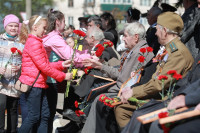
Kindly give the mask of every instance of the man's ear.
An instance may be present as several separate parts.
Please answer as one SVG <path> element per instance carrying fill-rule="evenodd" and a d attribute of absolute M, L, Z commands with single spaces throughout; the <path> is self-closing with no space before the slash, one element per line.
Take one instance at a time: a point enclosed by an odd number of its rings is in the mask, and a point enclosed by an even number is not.
<path fill-rule="evenodd" d="M 133 35 L 135 36 L 135 40 L 137 44 L 139 41 L 139 35 L 137 34 Z"/>
<path fill-rule="evenodd" d="M 163 29 L 164 33 L 164 36 L 167 36 L 167 28 L 164 27 Z"/>
<path fill-rule="evenodd" d="M 91 37 L 93 43 L 94 41 L 95 43 L 95 39 L 94 36 Z"/>

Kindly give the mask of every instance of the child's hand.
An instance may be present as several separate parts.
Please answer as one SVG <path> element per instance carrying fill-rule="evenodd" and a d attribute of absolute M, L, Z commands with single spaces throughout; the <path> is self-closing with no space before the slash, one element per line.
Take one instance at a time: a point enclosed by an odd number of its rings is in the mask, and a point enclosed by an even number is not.
<path fill-rule="evenodd" d="M 82 70 L 78 70 L 77 74 L 79 77 L 83 75 L 84 74 L 86 73 Z"/>
<path fill-rule="evenodd" d="M 65 80 L 71 80 L 73 77 L 73 73 L 66 73 Z"/>
<path fill-rule="evenodd" d="M 2 76 L 5 72 L 5 68 L 0 67 L 0 73 Z"/>
<path fill-rule="evenodd" d="M 67 60 L 63 62 L 62 63 L 63 67 L 66 68 L 70 66 L 71 64 L 71 60 Z"/>
<path fill-rule="evenodd" d="M 20 66 L 12 65 L 12 72 L 14 72 L 14 73 L 19 71 L 20 70 Z"/>

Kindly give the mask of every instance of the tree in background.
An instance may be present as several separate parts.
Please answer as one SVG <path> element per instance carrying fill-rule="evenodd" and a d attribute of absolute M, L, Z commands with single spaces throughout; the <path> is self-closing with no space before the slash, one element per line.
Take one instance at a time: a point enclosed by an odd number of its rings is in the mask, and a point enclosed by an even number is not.
<path fill-rule="evenodd" d="M 22 22 L 22 19 L 20 15 L 20 12 L 25 12 L 25 8 L 26 0 L 0 0 L 0 10 L 1 8 L 0 15 L 0 33 L 4 32 L 3 24 L 2 23 L 4 16 L 6 16 L 8 14 L 14 14 L 19 17 Z M 36 15 L 34 14 L 40 15 L 47 14 L 48 11 L 51 6 L 52 6 L 53 0 L 32 0 L 32 15 Z"/>

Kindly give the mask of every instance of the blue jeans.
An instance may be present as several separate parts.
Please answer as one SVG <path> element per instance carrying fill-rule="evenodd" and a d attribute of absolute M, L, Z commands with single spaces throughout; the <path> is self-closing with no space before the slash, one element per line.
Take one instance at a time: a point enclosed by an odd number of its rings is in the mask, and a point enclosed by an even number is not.
<path fill-rule="evenodd" d="M 33 125 L 37 124 L 38 126 L 38 128 L 37 133 L 47 133 L 48 124 L 49 116 L 50 115 L 49 110 L 48 103 L 46 95 L 46 90 L 45 90 L 41 88 L 33 87 L 30 92 L 28 92 L 24 95 L 27 96 L 27 99 L 28 113 L 26 117 L 18 131 L 18 133 L 29 133 Z"/>

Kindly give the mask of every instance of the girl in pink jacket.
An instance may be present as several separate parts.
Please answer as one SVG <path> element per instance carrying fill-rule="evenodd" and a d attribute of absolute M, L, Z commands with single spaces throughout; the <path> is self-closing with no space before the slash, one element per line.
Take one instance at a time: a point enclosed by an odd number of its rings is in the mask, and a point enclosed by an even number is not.
<path fill-rule="evenodd" d="M 26 41 L 22 56 L 22 60 L 21 75 L 19 79 L 21 82 L 30 86 L 31 86 L 36 79 L 36 78 L 40 71 L 40 74 L 32 89 L 28 92 L 26 93 L 28 110 L 28 114 L 24 121 L 23 121 L 22 125 L 19 129 L 18 133 L 29 133 L 34 124 L 40 125 L 38 127 L 37 133 L 47 133 L 48 122 L 49 116 L 49 108 L 47 99 L 46 94 L 46 88 L 48 88 L 48 85 L 46 83 L 47 76 L 53 77 L 55 79 L 60 82 L 64 80 L 68 80 L 72 79 L 72 74 L 70 73 L 64 73 L 61 71 L 65 68 L 63 67 L 68 67 L 71 61 L 67 61 L 63 62 L 61 61 L 53 63 L 49 63 L 48 57 L 45 50 L 42 41 L 41 37 L 42 38 L 45 32 L 47 25 L 47 20 L 38 15 L 31 17 L 28 23 L 27 27 L 29 28 L 30 32 Z M 24 26 L 23 24 L 22 28 L 26 28 L 25 24 Z"/>
<path fill-rule="evenodd" d="M 59 11 L 51 9 L 49 12 L 47 17 L 48 23 L 47 33 L 49 33 L 43 39 L 44 46 L 47 52 L 50 62 L 55 62 L 59 60 L 60 59 L 66 60 L 71 58 L 73 53 L 73 49 L 68 45 L 67 45 L 65 40 L 61 37 L 63 36 L 60 34 L 64 32 L 65 24 L 65 18 L 63 13 Z M 47 97 L 49 97 L 48 100 L 50 107 L 50 117 L 48 127 L 48 133 L 52 133 L 53 123 L 54 117 L 56 112 L 57 98 L 57 93 L 58 87 L 57 89 L 57 84 L 54 79 L 48 77 L 47 84 L 48 82 L 49 88 L 47 91 Z M 83 52 L 80 53 L 77 49 L 76 54 L 74 60 L 76 62 L 80 62 L 85 59 L 87 58 L 91 58 L 90 54 L 84 53 L 86 54 L 82 54 Z M 78 65 L 76 64 L 75 64 L 76 66 Z"/>

